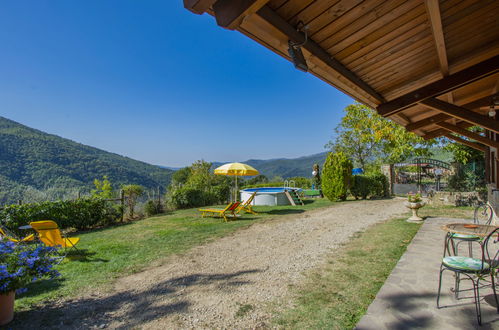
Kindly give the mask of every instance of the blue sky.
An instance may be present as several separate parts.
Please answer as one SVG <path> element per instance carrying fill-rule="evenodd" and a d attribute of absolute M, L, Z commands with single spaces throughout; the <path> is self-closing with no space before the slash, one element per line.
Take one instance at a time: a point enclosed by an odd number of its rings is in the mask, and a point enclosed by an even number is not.
<path fill-rule="evenodd" d="M 86 144 L 151 163 L 170 166 L 185 166 L 198 159 L 213 161 L 241 161 L 252 158 L 264 159 L 282 157 L 293 158 L 323 151 L 342 115 L 342 109 L 353 100 L 312 75 L 295 70 L 292 64 L 239 33 L 219 28 L 211 16 L 193 14 L 183 8 L 182 0 L 87 0 L 83 1 L 51 0 L 1 0 L 0 8 L 0 115 L 38 129 Z"/>

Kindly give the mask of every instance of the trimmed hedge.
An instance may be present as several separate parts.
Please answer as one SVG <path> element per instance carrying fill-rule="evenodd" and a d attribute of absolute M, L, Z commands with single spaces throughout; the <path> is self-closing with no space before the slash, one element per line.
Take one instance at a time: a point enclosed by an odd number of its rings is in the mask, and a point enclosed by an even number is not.
<path fill-rule="evenodd" d="M 85 198 L 83 199 L 34 203 L 18 205 L 8 205 L 0 210 L 0 218 L 10 230 L 19 234 L 23 234 L 17 227 L 26 225 L 33 221 L 46 220 L 52 220 L 56 222 L 60 228 L 75 228 L 79 230 L 110 224 L 115 222 L 121 218 L 119 210 L 110 203 L 98 198 Z"/>
<path fill-rule="evenodd" d="M 357 199 L 360 198 L 365 199 L 369 196 L 376 197 L 385 197 L 389 195 L 389 190 L 388 181 L 385 175 L 381 174 L 375 174 L 373 175 L 354 175 L 352 181 L 352 185 L 350 189 L 351 194 Z"/>
<path fill-rule="evenodd" d="M 342 200 L 346 200 L 351 183 L 352 162 L 345 154 L 341 152 L 329 153 L 323 167 L 322 176 L 322 190 L 324 195 L 331 201 Z"/>

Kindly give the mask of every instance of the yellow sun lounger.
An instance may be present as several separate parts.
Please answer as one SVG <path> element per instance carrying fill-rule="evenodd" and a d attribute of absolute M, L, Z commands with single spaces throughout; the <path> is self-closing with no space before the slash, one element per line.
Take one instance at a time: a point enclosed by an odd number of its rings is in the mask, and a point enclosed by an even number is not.
<path fill-rule="evenodd" d="M 226 216 L 236 217 L 236 213 L 235 212 L 237 208 L 240 204 L 240 202 L 233 202 L 235 203 L 230 203 L 226 208 L 222 209 L 214 209 L 216 208 L 210 209 L 199 209 L 200 212 L 202 212 L 202 217 L 209 216 L 216 216 L 223 217 L 226 222 L 228 220 Z"/>
<path fill-rule="evenodd" d="M 253 214 L 258 214 L 252 208 L 251 202 L 252 203 L 257 193 L 256 190 L 245 202 L 240 204 L 236 210 L 236 214 L 244 210 L 245 212 Z"/>
<path fill-rule="evenodd" d="M 40 241 L 41 241 L 48 246 L 55 247 L 60 246 L 66 250 L 69 248 L 74 248 L 75 250 L 79 250 L 75 247 L 80 240 L 81 239 L 76 237 L 68 238 L 62 236 L 58 226 L 54 221 L 50 220 L 45 220 L 41 221 L 31 222 L 30 224 L 34 230 L 38 233 Z"/>
<path fill-rule="evenodd" d="M 17 238 L 13 235 L 9 233 L 8 232 L 5 228 L 0 227 L 0 237 L 3 237 L 8 240 L 15 243 L 23 243 L 28 242 L 33 240 L 35 236 L 34 234 L 31 234 L 23 238 Z"/>

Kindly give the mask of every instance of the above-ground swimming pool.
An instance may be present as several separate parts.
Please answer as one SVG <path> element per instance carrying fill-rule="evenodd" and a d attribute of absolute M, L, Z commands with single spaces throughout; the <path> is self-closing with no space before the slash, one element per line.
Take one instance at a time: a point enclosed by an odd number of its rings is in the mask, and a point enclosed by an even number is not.
<path fill-rule="evenodd" d="M 291 190 L 298 191 L 302 190 L 300 188 L 280 187 L 266 187 L 264 188 L 250 188 L 241 190 L 241 199 L 244 203 L 255 191 L 257 192 L 253 201 L 251 204 L 254 205 L 265 205 L 269 206 L 280 205 L 292 205 L 285 193 L 286 190 L 290 191 Z"/>

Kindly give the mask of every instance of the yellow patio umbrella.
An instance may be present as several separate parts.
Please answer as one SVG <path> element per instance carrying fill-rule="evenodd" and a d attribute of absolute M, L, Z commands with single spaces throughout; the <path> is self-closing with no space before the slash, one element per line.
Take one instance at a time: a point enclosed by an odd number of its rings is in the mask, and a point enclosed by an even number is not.
<path fill-rule="evenodd" d="M 259 171 L 249 165 L 241 163 L 229 163 L 221 166 L 215 169 L 214 172 L 216 175 L 220 175 L 235 176 L 235 202 L 237 199 L 237 176 L 251 176 L 258 175 Z"/>

